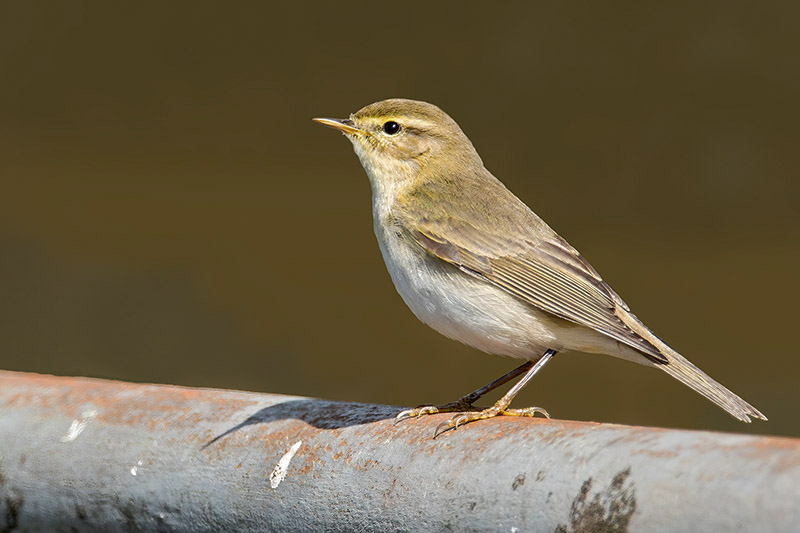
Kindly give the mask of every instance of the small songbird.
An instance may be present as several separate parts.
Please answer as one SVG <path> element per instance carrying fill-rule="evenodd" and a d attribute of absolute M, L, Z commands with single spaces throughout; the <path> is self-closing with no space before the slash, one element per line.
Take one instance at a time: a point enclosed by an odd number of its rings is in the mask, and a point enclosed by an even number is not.
<path fill-rule="evenodd" d="M 739 420 L 750 423 L 750 417 L 767 420 L 762 413 L 693 365 L 648 329 L 577 250 L 573 248 L 487 170 L 470 140 L 452 118 L 431 103 L 404 99 L 389 99 L 368 105 L 346 119 L 314 118 L 317 122 L 341 131 L 351 142 L 370 180 L 372 190 L 374 229 L 384 261 L 397 290 L 412 312 L 423 322 L 444 335 L 481 350 L 526 360 L 520 367 L 455 402 L 440 406 L 425 406 L 400 412 L 398 420 L 439 412 L 458 413 L 436 429 L 434 436 L 468 422 L 500 415 L 533 416 L 537 412 L 550 416 L 542 408 L 508 409 L 513 397 L 557 352 L 576 351 L 610 355 L 663 370 L 713 402 Z M 472 405 L 480 396 L 523 374 L 523 378 L 489 409 L 480 410 Z"/>

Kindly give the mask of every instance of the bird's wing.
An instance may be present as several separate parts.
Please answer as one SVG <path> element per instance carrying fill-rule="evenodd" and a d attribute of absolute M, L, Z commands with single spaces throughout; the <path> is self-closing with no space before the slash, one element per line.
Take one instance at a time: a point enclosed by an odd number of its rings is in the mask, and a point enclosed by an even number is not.
<path fill-rule="evenodd" d="M 455 266 L 463 271 L 486 281 L 538 308 L 568 321 L 594 329 L 635 349 L 657 363 L 668 363 L 666 357 L 651 343 L 630 329 L 615 312 L 618 306 L 628 310 L 625 304 L 580 254 L 525 207 L 538 229 L 533 240 L 523 231 L 511 231 L 512 235 L 501 235 L 479 222 L 481 229 L 459 217 L 448 216 L 436 220 L 427 213 L 411 213 L 406 209 L 395 211 L 394 222 L 402 232 L 432 255 Z"/>

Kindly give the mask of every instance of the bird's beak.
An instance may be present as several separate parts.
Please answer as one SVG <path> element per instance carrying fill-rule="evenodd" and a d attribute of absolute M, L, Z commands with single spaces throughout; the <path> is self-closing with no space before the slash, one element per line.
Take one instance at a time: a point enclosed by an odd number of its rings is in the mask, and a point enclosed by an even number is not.
<path fill-rule="evenodd" d="M 359 133 L 363 130 L 356 128 L 352 120 L 348 119 L 317 118 L 312 118 L 313 121 L 321 124 L 341 131 L 346 134 L 354 134 Z"/>

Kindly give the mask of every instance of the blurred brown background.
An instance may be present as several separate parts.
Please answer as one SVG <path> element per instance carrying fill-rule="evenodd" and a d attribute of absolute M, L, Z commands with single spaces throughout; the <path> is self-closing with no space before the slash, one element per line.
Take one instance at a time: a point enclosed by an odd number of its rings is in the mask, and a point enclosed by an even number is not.
<path fill-rule="evenodd" d="M 312 116 L 342 117 L 378 99 L 401 96 L 436 102 L 459 122 L 494 173 L 587 257 L 649 326 L 706 371 L 762 410 L 772 420 L 746 427 L 663 373 L 607 357 L 573 354 L 557 357 L 514 405 L 543 405 L 558 418 L 799 435 L 797 323 L 800 198 L 798 134 L 800 81 L 799 4 L 711 3 L 499 3 L 480 9 L 457 3 L 298 3 L 293 8 L 264 2 L 206 3 L 2 2 L 0 11 L 0 367 L 6 369 L 265 391 L 404 405 L 450 401 L 516 366 L 517 361 L 486 355 L 442 337 L 417 321 L 394 291 L 372 234 L 369 184 L 346 139 L 309 121 Z"/>

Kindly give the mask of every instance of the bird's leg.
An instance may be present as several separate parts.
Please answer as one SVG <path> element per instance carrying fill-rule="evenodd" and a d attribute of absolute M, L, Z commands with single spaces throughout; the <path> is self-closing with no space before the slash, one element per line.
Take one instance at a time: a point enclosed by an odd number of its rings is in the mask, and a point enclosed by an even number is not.
<path fill-rule="evenodd" d="M 549 418 L 547 411 L 538 407 L 533 407 L 522 409 L 507 409 L 513 399 L 535 374 L 556 354 L 556 350 L 547 350 L 539 360 L 530 368 L 522 379 L 517 383 L 499 400 L 490 408 L 480 411 L 463 412 L 453 417 L 449 420 L 439 425 L 434 432 L 434 438 L 446 431 L 450 429 L 457 429 L 459 425 L 465 424 L 477 420 L 491 418 L 499 415 L 512 416 L 533 416 L 538 412 Z"/>
<path fill-rule="evenodd" d="M 456 412 L 473 411 L 478 410 L 472 405 L 484 395 L 498 387 L 514 379 L 529 370 L 534 364 L 532 361 L 528 361 L 499 378 L 484 386 L 466 395 L 457 401 L 437 406 L 420 406 L 416 408 L 403 411 L 397 415 L 395 423 L 410 418 L 419 417 L 428 414 L 432 414 L 442 412 Z"/>

